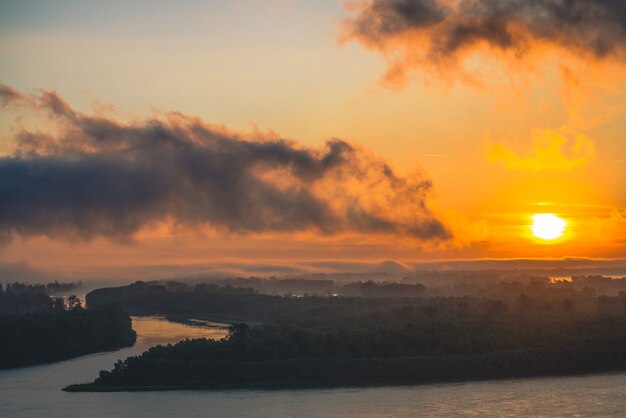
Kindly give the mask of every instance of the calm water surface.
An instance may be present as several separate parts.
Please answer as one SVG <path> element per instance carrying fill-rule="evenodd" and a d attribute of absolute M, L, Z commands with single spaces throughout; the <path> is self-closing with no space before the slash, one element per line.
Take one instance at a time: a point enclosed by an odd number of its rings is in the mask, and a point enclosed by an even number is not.
<path fill-rule="evenodd" d="M 0 417 L 178 417 L 374 417 L 455 416 L 605 416 L 626 417 L 626 373 L 575 377 L 510 380 L 474 383 L 388 388 L 262 391 L 256 390 L 147 392 L 143 393 L 67 393 L 60 390 L 69 384 L 94 380 L 100 369 L 109 369 L 117 359 L 140 353 L 150 346 L 196 337 L 219 338 L 226 334 L 224 329 L 192 327 L 153 317 L 133 318 L 133 326 L 139 335 L 136 346 L 118 351 L 91 355 L 57 363 L 10 370 L 0 372 Z"/>

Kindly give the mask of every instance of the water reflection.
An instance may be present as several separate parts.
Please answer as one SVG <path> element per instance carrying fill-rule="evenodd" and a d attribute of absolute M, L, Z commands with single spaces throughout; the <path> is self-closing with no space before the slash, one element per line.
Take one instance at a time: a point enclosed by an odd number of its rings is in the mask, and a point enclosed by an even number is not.
<path fill-rule="evenodd" d="M 192 319 L 188 320 L 184 323 L 169 321 L 163 316 L 154 315 L 156 316 L 136 317 L 132 317 L 132 325 L 138 336 L 136 345 L 142 347 L 160 344 L 175 343 L 184 339 L 203 338 L 220 339 L 228 334 L 228 324 L 218 323 L 209 321 Z"/>

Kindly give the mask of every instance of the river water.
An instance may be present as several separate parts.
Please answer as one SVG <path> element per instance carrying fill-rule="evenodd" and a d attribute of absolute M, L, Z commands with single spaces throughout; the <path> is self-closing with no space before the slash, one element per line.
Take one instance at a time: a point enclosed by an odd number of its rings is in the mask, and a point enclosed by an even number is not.
<path fill-rule="evenodd" d="M 196 337 L 219 338 L 226 334 L 224 329 L 182 325 L 154 317 L 135 317 L 132 325 L 139 334 L 136 346 L 113 352 L 99 353 L 57 363 L 0 371 L 0 418 L 23 417 L 242 417 L 365 417 L 467 416 L 626 416 L 626 373 L 566 377 L 511 380 L 406 387 L 281 390 L 175 391 L 168 392 L 98 393 L 67 393 L 60 390 L 70 384 L 93 380 L 101 369 L 110 369 L 116 360 L 140 353 L 150 346 Z"/>

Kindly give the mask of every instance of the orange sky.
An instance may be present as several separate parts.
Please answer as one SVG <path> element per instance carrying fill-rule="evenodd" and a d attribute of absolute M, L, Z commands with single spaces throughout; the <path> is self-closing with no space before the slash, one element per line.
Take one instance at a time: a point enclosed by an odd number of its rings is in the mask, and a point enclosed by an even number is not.
<path fill-rule="evenodd" d="M 302 226 L 275 225 L 287 219 L 263 207 L 268 195 L 253 201 L 265 226 L 237 225 L 245 217 L 223 223 L 213 216 L 189 215 L 201 186 L 191 195 L 167 195 L 163 208 L 142 219 L 131 218 L 139 227 L 113 233 L 98 224 L 88 234 L 62 215 L 49 221 L 21 216 L 34 204 L 39 212 L 47 206 L 46 200 L 17 201 L 14 189 L 0 185 L 0 196 L 13 199 L 0 214 L 0 262 L 87 276 L 105 268 L 121 270 L 166 266 L 172 274 L 194 265 L 255 264 L 287 265 L 301 260 L 396 261 L 497 258 L 626 258 L 626 25 L 605 10 L 595 10 L 582 30 L 571 29 L 566 14 L 557 11 L 539 18 L 523 8 L 510 11 L 510 22 L 494 21 L 498 31 L 488 32 L 482 24 L 493 16 L 478 16 L 453 2 L 430 2 L 440 9 L 419 9 L 419 18 L 410 19 L 381 1 L 355 2 L 348 9 L 342 2 L 248 1 L 153 6 L 116 2 L 96 6 L 65 0 L 52 9 L 44 1 L 28 8 L 15 1 L 0 5 L 0 82 L 6 87 L 0 101 L 0 149 L 4 163 L 31 164 L 33 155 L 61 158 L 66 163 L 87 158 L 75 148 L 101 157 L 111 149 L 89 143 L 80 135 L 88 135 L 77 120 L 105 119 L 132 136 L 133 129 L 169 119 L 173 130 L 194 123 L 241 141 L 288 140 L 287 151 L 322 159 L 328 140 L 339 139 L 354 147 L 350 162 L 318 179 L 300 178 L 292 163 L 275 167 L 267 156 L 250 168 L 251 179 L 274 187 L 272 194 L 294 189 L 311 194 L 329 210 L 331 221 L 318 221 L 313 213 Z M 532 214 L 554 213 L 569 222 L 563 239 L 545 243 L 529 235 Z M 72 116 L 56 114 L 42 92 L 54 93 L 71 108 Z M 286 211 L 314 210 L 295 195 Z M 24 145 L 24 130 L 36 134 L 35 144 Z M 47 134 L 58 145 L 53 151 L 42 144 Z M 474 31 L 458 39 L 460 22 Z M 438 222 L 447 233 L 425 232 Z M 185 197 L 186 203 L 171 210 L 171 201 Z M 127 147 L 136 139 L 123 137 L 117 147 Z M 180 112 L 182 120 L 173 123 L 169 112 Z M 386 177 L 384 163 L 393 171 L 393 178 Z M 351 205 L 358 199 L 358 219 Z M 427 2 L 405 0 L 417 7 Z M 20 100 L 8 97 L 9 91 L 20 95 Z M 63 200 L 75 196 L 66 190 Z M 113 211 L 106 216 L 127 216 Z M 3 182 L 14 181 L 6 173 Z"/>

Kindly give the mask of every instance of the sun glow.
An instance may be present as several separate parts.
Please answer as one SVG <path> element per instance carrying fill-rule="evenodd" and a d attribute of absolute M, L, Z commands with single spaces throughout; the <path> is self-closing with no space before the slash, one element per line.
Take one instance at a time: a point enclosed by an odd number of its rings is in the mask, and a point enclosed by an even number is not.
<path fill-rule="evenodd" d="M 565 220 L 553 214 L 537 214 L 532 217 L 533 222 L 531 228 L 533 236 L 542 240 L 549 241 L 555 240 L 563 237 L 567 224 Z"/>

